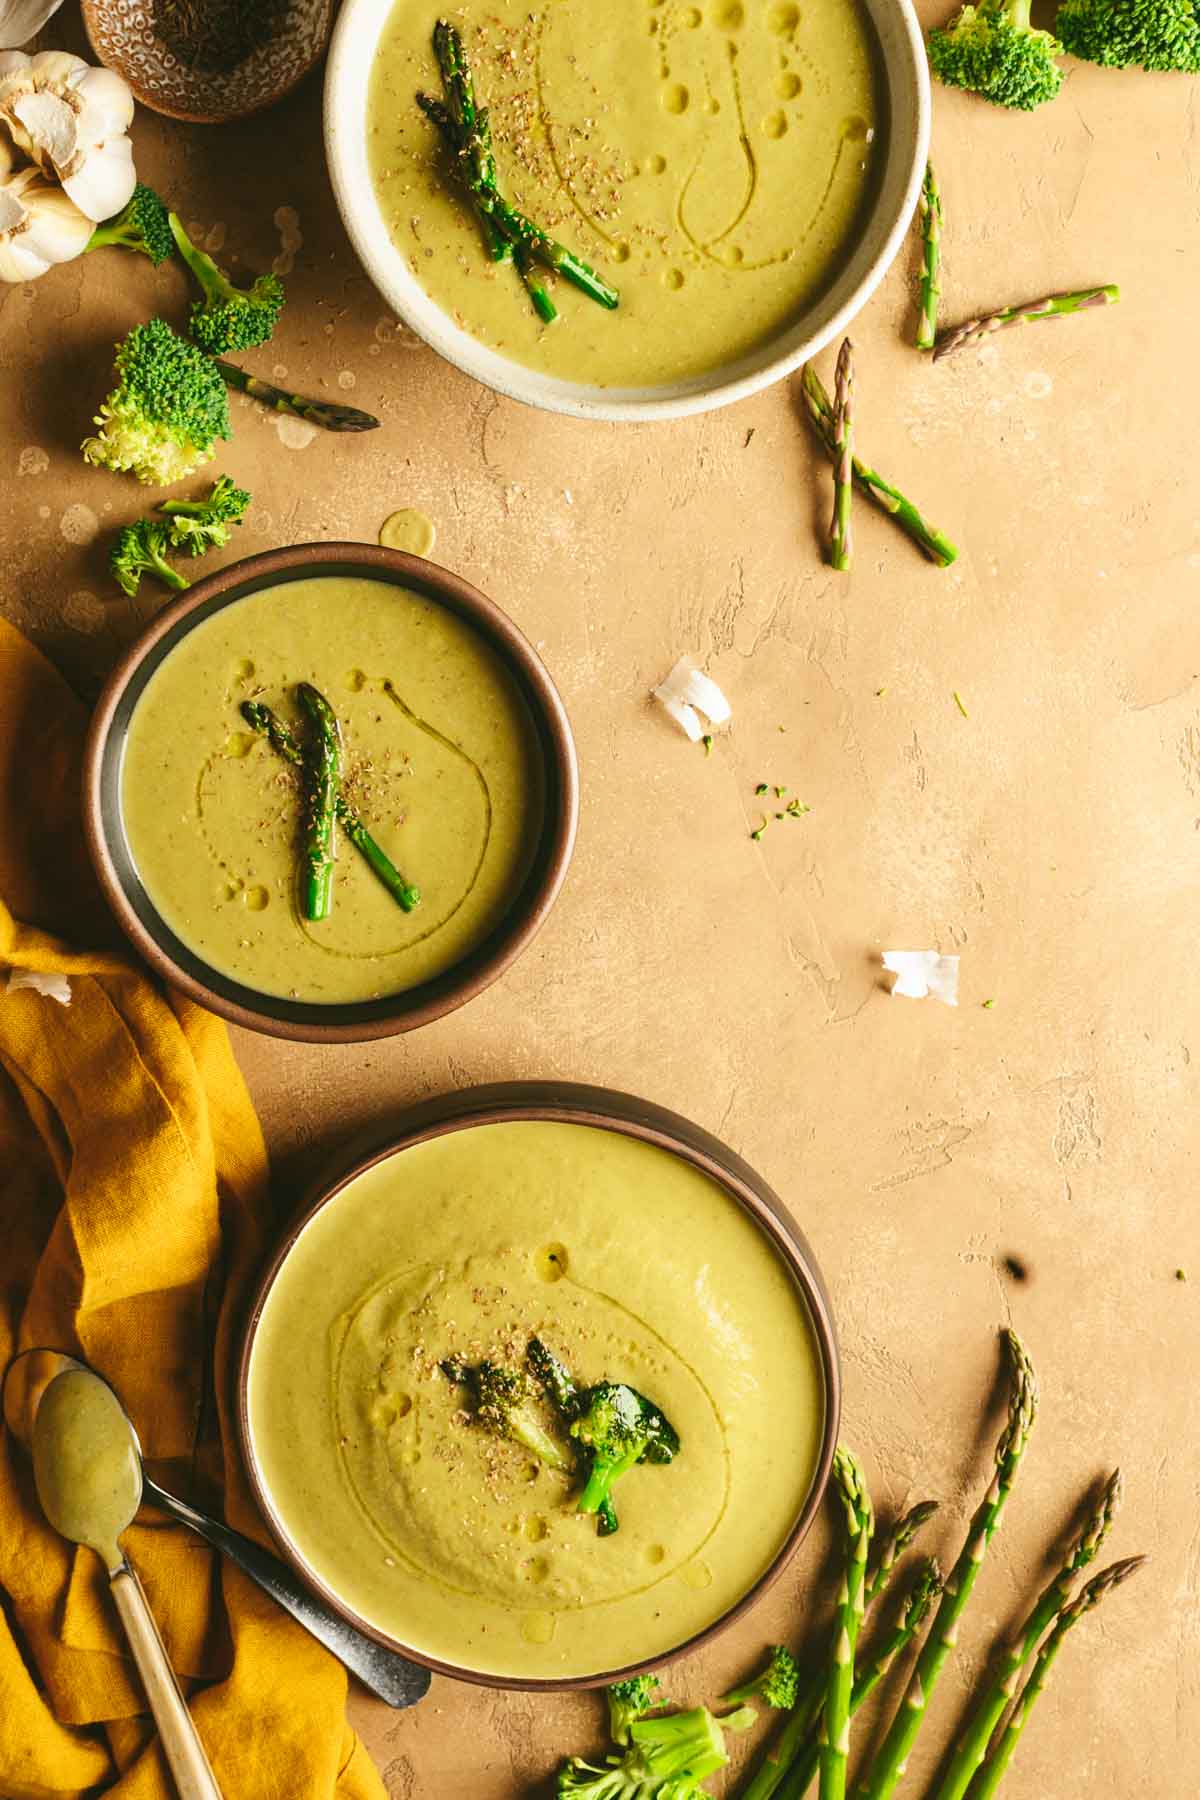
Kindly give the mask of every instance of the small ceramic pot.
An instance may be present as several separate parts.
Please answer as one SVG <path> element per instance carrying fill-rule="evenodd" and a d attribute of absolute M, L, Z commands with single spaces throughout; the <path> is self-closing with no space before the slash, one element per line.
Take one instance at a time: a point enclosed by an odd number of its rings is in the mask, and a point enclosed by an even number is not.
<path fill-rule="evenodd" d="M 460 577 L 422 558 L 368 544 L 332 542 L 296 546 L 249 557 L 199 582 L 159 614 L 118 664 L 96 705 L 85 753 L 83 815 L 89 850 L 107 900 L 132 945 L 165 980 L 232 1022 L 276 1037 L 326 1043 L 372 1040 L 412 1030 L 462 1005 L 496 980 L 529 944 L 547 916 L 563 882 L 573 848 L 578 816 L 579 786 L 574 741 L 562 701 L 537 653 L 511 620 L 490 600 Z M 507 664 L 529 707 L 543 758 L 546 800 L 541 837 L 521 892 L 484 942 L 441 976 L 396 994 L 362 1002 L 325 1005 L 264 995 L 212 969 L 184 944 L 159 915 L 140 880 L 125 837 L 119 798 L 123 747 L 131 715 L 151 675 L 187 633 L 218 610 L 257 590 L 321 575 L 353 575 L 391 582 L 424 595 L 465 619 Z"/>
<path fill-rule="evenodd" d="M 744 357 L 694 377 L 638 388 L 599 387 L 559 379 L 514 362 L 466 333 L 428 296 L 393 242 L 375 191 L 368 160 L 366 114 L 373 58 L 394 0 L 344 0 L 331 41 L 325 84 L 325 143 L 332 185 L 348 233 L 368 275 L 397 316 L 447 360 L 501 394 L 544 409 L 586 418 L 634 422 L 695 414 L 747 397 L 796 370 L 844 331 L 881 282 L 904 239 L 916 205 L 928 152 L 931 108 L 928 66 L 922 33 L 911 0 L 862 0 L 877 41 L 883 91 L 879 126 L 881 171 L 869 208 L 845 262 L 809 306 L 780 333 Z"/>
<path fill-rule="evenodd" d="M 359 1137 L 334 1158 L 313 1186 L 263 1272 L 250 1306 L 237 1375 L 237 1418 L 245 1464 L 256 1500 L 290 1566 L 334 1609 L 365 1634 L 440 1673 L 485 1686 L 539 1691 L 598 1687 L 684 1655 L 732 1625 L 748 1611 L 782 1573 L 811 1527 L 827 1487 L 839 1430 L 841 1382 L 838 1348 L 828 1295 L 812 1249 L 783 1202 L 741 1157 L 702 1128 L 655 1104 L 610 1089 L 557 1081 L 500 1083 L 433 1098 Z M 820 1446 L 811 1486 L 789 1534 L 770 1564 L 734 1605 L 705 1629 L 652 1660 L 582 1676 L 518 1680 L 442 1661 L 374 1628 L 316 1574 L 294 1541 L 267 1488 L 256 1451 L 249 1401 L 250 1372 L 257 1328 L 274 1284 L 306 1226 L 361 1174 L 418 1143 L 480 1125 L 532 1120 L 582 1125 L 626 1134 L 681 1157 L 718 1183 L 767 1236 L 791 1274 L 807 1311 L 823 1378 L 825 1407 Z"/>

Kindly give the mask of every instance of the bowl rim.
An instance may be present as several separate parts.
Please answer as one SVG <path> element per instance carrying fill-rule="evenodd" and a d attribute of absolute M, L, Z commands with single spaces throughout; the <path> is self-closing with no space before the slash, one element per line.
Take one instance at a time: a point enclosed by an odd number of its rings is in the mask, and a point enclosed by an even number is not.
<path fill-rule="evenodd" d="M 740 1620 L 781 1577 L 817 1518 L 829 1483 L 840 1426 L 842 1382 L 839 1348 L 830 1301 L 816 1257 L 791 1211 L 763 1178 L 721 1140 L 678 1113 L 619 1090 L 572 1082 L 526 1080 L 480 1085 L 421 1101 L 351 1139 L 314 1176 L 256 1281 L 246 1309 L 234 1376 L 233 1410 L 243 1466 L 252 1497 L 284 1558 L 299 1577 L 341 1617 L 372 1640 L 437 1673 L 478 1686 L 517 1691 L 578 1691 L 592 1689 L 665 1665 L 693 1652 Z M 738 1601 L 708 1625 L 665 1653 L 585 1676 L 519 1677 L 479 1671 L 432 1655 L 389 1635 L 363 1618 L 314 1572 L 292 1541 L 271 1500 L 256 1457 L 249 1402 L 250 1371 L 257 1330 L 275 1281 L 306 1226 L 359 1176 L 414 1145 L 479 1125 L 528 1121 L 561 1122 L 620 1132 L 671 1152 L 709 1175 L 745 1210 L 773 1244 L 795 1280 L 808 1312 L 825 1385 L 825 1414 L 819 1453 L 807 1496 L 792 1527 L 772 1559 Z"/>
<path fill-rule="evenodd" d="M 566 708 L 537 650 L 502 609 L 465 578 L 423 557 L 349 539 L 286 546 L 245 557 L 202 579 L 159 613 L 123 654 L 106 681 L 89 723 L 82 764 L 82 809 L 86 847 L 109 908 L 135 950 L 163 980 L 229 1022 L 274 1038 L 323 1044 L 373 1041 L 416 1029 L 464 1005 L 495 982 L 526 949 L 548 917 L 566 877 L 577 834 L 580 794 L 577 754 Z M 155 660 L 159 645 L 197 612 L 205 616 L 275 581 L 320 574 L 327 565 L 340 565 L 340 571 L 415 589 L 467 620 L 516 675 L 538 733 L 547 775 L 547 795 L 539 858 L 529 872 L 520 899 L 473 951 L 432 980 L 377 1000 L 326 1005 L 261 995 L 264 1006 L 254 1005 L 255 991 L 216 970 L 195 952 L 188 951 L 194 962 L 237 993 L 233 997 L 184 966 L 139 915 L 123 882 L 105 823 L 111 745 L 123 743 L 127 722 L 117 718 L 129 688 L 147 666 L 170 655 L 173 643 Z"/>
<path fill-rule="evenodd" d="M 610 389 L 548 377 L 487 347 L 456 326 L 433 300 L 426 313 L 419 312 L 391 276 L 405 261 L 392 244 L 384 252 L 372 227 L 379 213 L 372 188 L 365 194 L 353 176 L 352 134 L 361 130 L 361 117 L 347 124 L 342 91 L 362 65 L 362 50 L 355 40 L 364 19 L 380 14 L 380 30 L 394 0 L 343 0 L 330 40 L 324 84 L 323 123 L 326 159 L 336 204 L 355 253 L 382 298 L 404 324 L 449 363 L 502 396 L 552 413 L 616 423 L 675 419 L 713 410 L 750 397 L 796 371 L 845 331 L 882 282 L 901 248 L 916 208 L 929 150 L 932 108 L 931 85 L 923 34 L 912 0 L 868 0 L 868 10 L 884 9 L 897 28 L 896 40 L 911 93 L 908 169 L 890 226 L 859 280 L 834 312 L 801 341 L 772 356 L 751 353 L 755 363 L 745 372 L 708 375 L 642 389 Z M 886 82 L 893 87 L 891 64 L 881 50 Z M 725 367 L 739 370 L 748 357 Z"/>

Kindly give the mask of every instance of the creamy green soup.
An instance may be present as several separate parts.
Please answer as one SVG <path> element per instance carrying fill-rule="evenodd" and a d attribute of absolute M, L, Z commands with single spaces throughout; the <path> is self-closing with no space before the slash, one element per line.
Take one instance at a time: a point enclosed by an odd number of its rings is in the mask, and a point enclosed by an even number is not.
<path fill-rule="evenodd" d="M 456 10 L 481 100 L 489 107 L 501 186 L 509 199 L 601 272 L 621 293 L 613 313 L 549 277 L 560 318 L 542 326 L 512 266 L 491 262 L 449 161 L 413 95 L 442 92 L 430 37 L 441 8 L 431 0 L 398 0 L 379 40 L 367 105 L 368 150 L 377 196 L 394 242 L 427 294 L 468 332 L 503 354 L 559 377 L 601 385 L 645 385 L 701 374 L 750 352 L 798 317 L 847 258 L 873 181 L 875 124 L 881 102 L 872 34 L 859 0 L 541 0 L 492 0 Z"/>
<path fill-rule="evenodd" d="M 322 1581 L 371 1624 L 429 1655 L 482 1672 L 521 1677 L 584 1676 L 666 1652 L 716 1620 L 743 1596 L 785 1542 L 810 1490 L 824 1426 L 824 1385 L 808 1313 L 790 1274 L 767 1237 L 719 1185 L 677 1156 L 619 1133 L 553 1121 L 472 1126 L 403 1150 L 351 1183 L 304 1229 L 269 1293 L 254 1342 L 249 1371 L 249 1426 L 266 1490 L 288 1536 Z M 679 1453 L 667 1465 L 637 1464 L 613 1489 L 620 1530 L 606 1537 L 576 1506 L 580 1483 L 483 1428 L 439 1365 L 445 1357 L 521 1366 L 530 1334 L 540 1337 L 582 1382 L 625 1381 L 656 1402 L 679 1433 Z"/>
<path fill-rule="evenodd" d="M 390 583 L 340 576 L 308 578 L 264 589 L 220 609 L 183 638 L 149 680 L 130 721 L 121 775 L 122 813 L 129 849 L 150 899 L 179 939 L 213 968 L 262 993 L 318 1003 L 361 1001 L 402 991 L 446 971 L 478 945 L 503 917 L 522 887 L 542 825 L 544 772 L 532 718 L 508 667 L 474 629 L 438 603 Z M 307 728 L 294 696 L 301 681 L 325 693 L 343 728 L 344 794 L 395 865 L 420 890 L 421 904 L 406 914 L 340 831 L 331 913 L 317 924 L 300 917 L 298 877 L 303 798 L 299 773 L 248 727 L 240 709 L 244 700 L 264 701 L 302 738 Z"/>

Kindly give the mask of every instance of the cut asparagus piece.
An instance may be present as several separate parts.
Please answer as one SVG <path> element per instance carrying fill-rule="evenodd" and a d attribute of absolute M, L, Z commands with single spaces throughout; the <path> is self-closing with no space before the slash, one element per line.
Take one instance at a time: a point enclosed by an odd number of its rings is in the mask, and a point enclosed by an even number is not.
<path fill-rule="evenodd" d="M 941 243 L 943 212 L 940 191 L 932 163 L 927 163 L 918 208 L 923 238 L 923 259 L 920 296 L 920 311 L 915 346 L 924 351 L 933 350 L 936 344 L 938 311 L 940 297 Z"/>
<path fill-rule="evenodd" d="M 332 885 L 336 854 L 335 815 L 341 768 L 341 740 L 337 719 L 323 694 L 309 683 L 300 683 L 297 689 L 297 697 L 312 725 L 312 742 L 304 758 L 305 801 L 302 854 L 303 859 L 302 910 L 304 918 L 316 922 L 327 918 L 332 902 Z"/>
<path fill-rule="evenodd" d="M 1030 1711 L 1040 1696 L 1067 1634 L 1116 1587 L 1138 1571 L 1148 1559 L 1138 1556 L 1111 1565 L 1090 1580 L 1075 1600 L 1064 1607 L 1038 1656 L 1030 1676 L 994 1750 L 970 1788 L 971 1800 L 991 1800 L 1008 1768 L 1027 1723 Z"/>
<path fill-rule="evenodd" d="M 452 151 L 457 168 L 476 210 L 493 234 L 508 245 L 541 317 L 549 322 L 546 308 L 553 305 L 543 287 L 535 294 L 527 269 L 535 261 L 563 277 L 607 310 L 618 306 L 619 293 L 589 265 L 514 207 L 500 191 L 487 111 L 479 105 L 461 33 L 444 18 L 434 26 L 433 45 L 443 84 L 444 103 L 419 93 L 416 101 L 444 135 Z M 492 257 L 500 260 L 493 242 Z"/>
<path fill-rule="evenodd" d="M 1022 1627 L 1007 1646 L 992 1680 L 987 1685 L 933 1800 L 962 1800 L 979 1765 L 984 1761 L 993 1733 L 1017 1692 L 1017 1678 L 1070 1596 L 1077 1575 L 1094 1561 L 1108 1534 L 1124 1495 L 1120 1470 L 1113 1473 L 1055 1576 L 1044 1590 Z"/>
<path fill-rule="evenodd" d="M 925 520 L 914 505 L 896 488 L 857 456 L 852 455 L 854 478 L 861 490 L 891 515 L 896 522 L 938 566 L 944 567 L 954 562 L 958 554 L 957 548 L 948 538 Z M 810 363 L 803 369 L 801 386 L 807 414 L 830 459 L 836 458 L 832 404 L 815 370 Z"/>
<path fill-rule="evenodd" d="M 362 819 L 350 806 L 339 788 L 335 806 L 337 819 L 347 837 L 400 907 L 408 913 L 420 904 L 420 890 L 403 876 L 375 839 Z M 265 736 L 277 754 L 297 768 L 303 768 L 303 753 L 299 744 L 283 721 L 264 703 L 245 701 L 241 707 L 242 715 L 255 731 Z"/>
<path fill-rule="evenodd" d="M 850 1712 L 857 1640 L 865 1609 L 864 1595 L 869 1549 L 874 1527 L 873 1509 L 865 1475 L 851 1451 L 839 1445 L 834 1456 L 833 1479 L 843 1512 L 845 1539 L 845 1568 L 840 1593 L 823 1710 L 818 1733 L 820 1749 L 820 1800 L 844 1800 L 850 1737 Z"/>
<path fill-rule="evenodd" d="M 457 162 L 458 149 L 454 125 L 444 101 L 418 92 L 416 102 L 438 129 L 451 156 Z M 471 196 L 473 209 L 479 222 L 485 245 L 492 260 L 498 263 L 513 260 L 513 247 L 502 235 L 487 213 L 482 211 Z M 483 124 L 488 133 L 488 146 L 490 150 L 490 127 L 484 114 Z"/>
<path fill-rule="evenodd" d="M 971 1523 L 966 1542 L 946 1582 L 935 1620 L 917 1661 L 907 1693 L 870 1768 L 857 1790 L 860 1800 L 887 1800 L 901 1779 L 939 1677 L 957 1640 L 958 1629 L 990 1542 L 997 1529 L 1021 1463 L 1036 1415 L 1038 1394 L 1035 1373 L 1020 1339 L 1010 1330 L 1004 1333 L 1011 1371 L 1008 1418 L 995 1453 L 996 1470 L 990 1486 Z"/>
<path fill-rule="evenodd" d="M 238 366 L 221 358 L 212 358 L 214 365 L 228 386 L 245 393 L 273 410 L 294 414 L 323 429 L 338 432 L 360 432 L 379 428 L 380 420 L 375 416 L 356 408 L 288 392 L 249 374 Z"/>
<path fill-rule="evenodd" d="M 920 1630 L 941 1588 L 941 1574 L 936 1559 L 928 1558 L 922 1565 L 906 1599 L 900 1619 L 863 1664 L 856 1670 L 850 1708 L 852 1717 L 867 1700 Z M 788 1772 L 778 1792 L 779 1800 L 803 1800 L 819 1770 L 821 1749 L 815 1731 Z"/>
<path fill-rule="evenodd" d="M 959 349 L 981 343 L 994 332 L 1002 328 L 1066 316 L 1088 309 L 1115 304 L 1120 298 L 1119 286 L 1110 285 L 1058 295 L 1000 309 L 985 318 L 972 320 L 943 335 L 933 352 L 934 361 L 939 360 Z"/>
<path fill-rule="evenodd" d="M 816 1671 L 748 1785 L 741 1800 L 769 1800 L 781 1787 L 797 1757 L 809 1740 L 824 1703 L 825 1677 L 823 1663 Z M 899 1559 L 920 1529 L 939 1510 L 936 1501 L 919 1502 L 878 1539 L 878 1551 L 867 1577 L 864 1590 L 865 1605 L 869 1609 L 889 1586 Z"/>
<path fill-rule="evenodd" d="M 830 533 L 830 562 L 840 572 L 848 572 L 852 564 L 851 512 L 853 493 L 853 405 L 854 363 L 852 342 L 846 337 L 839 352 L 836 369 L 833 428 L 834 446 L 834 507 Z"/>

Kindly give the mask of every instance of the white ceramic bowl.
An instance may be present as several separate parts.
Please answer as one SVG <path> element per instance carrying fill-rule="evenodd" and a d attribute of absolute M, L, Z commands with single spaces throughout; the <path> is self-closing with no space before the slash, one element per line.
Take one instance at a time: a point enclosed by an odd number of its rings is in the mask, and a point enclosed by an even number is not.
<path fill-rule="evenodd" d="M 925 46 L 911 0 L 862 0 L 880 46 L 885 96 L 880 125 L 882 175 L 859 238 L 844 268 L 802 317 L 754 352 L 699 376 L 644 387 L 604 387 L 574 383 L 540 373 L 495 352 L 458 327 L 422 289 L 392 241 L 375 194 L 368 163 L 365 124 L 368 87 L 376 46 L 394 0 L 344 0 L 330 47 L 325 87 L 324 124 L 327 155 L 335 195 L 346 229 L 369 276 L 399 318 L 450 362 L 500 393 L 538 407 L 579 417 L 617 421 L 677 417 L 712 409 L 747 396 L 791 373 L 841 333 L 870 297 L 894 259 L 914 212 L 928 151 L 931 103 Z"/>

